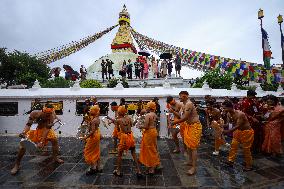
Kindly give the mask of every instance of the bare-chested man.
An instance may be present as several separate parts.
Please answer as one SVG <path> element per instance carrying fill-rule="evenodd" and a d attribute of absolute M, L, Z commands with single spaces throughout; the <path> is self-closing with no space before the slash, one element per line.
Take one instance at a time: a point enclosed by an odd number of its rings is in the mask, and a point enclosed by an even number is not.
<path fill-rule="evenodd" d="M 206 106 L 207 108 L 205 109 L 207 122 L 207 127 L 209 128 L 211 124 L 211 123 L 214 119 L 214 118 L 222 116 L 221 115 L 220 109 L 219 111 L 218 109 L 214 107 L 215 103 L 213 100 L 209 100 L 207 101 L 206 102 Z"/>
<path fill-rule="evenodd" d="M 99 167 L 100 155 L 100 139 L 101 137 L 99 127 L 100 121 L 99 117 L 100 113 L 100 109 L 98 105 L 95 105 L 91 107 L 89 111 L 90 121 L 88 124 L 88 132 L 87 136 L 83 137 L 82 140 L 86 141 L 85 147 L 84 150 L 84 157 L 87 164 L 91 166 L 89 170 L 86 173 L 86 175 L 91 175 L 101 171 Z"/>
<path fill-rule="evenodd" d="M 156 108 L 156 103 L 151 101 L 147 103 L 147 110 L 150 112 L 145 115 L 145 119 L 144 126 L 141 128 L 144 129 L 144 130 L 141 143 L 140 150 L 139 160 L 142 164 L 146 166 L 150 175 L 153 175 L 157 166 L 160 165 L 160 160 L 157 148 L 157 138 L 158 134 L 156 128 L 156 126 L 157 116 L 155 112 Z"/>
<path fill-rule="evenodd" d="M 135 142 L 133 134 L 131 128 L 133 125 L 132 120 L 127 114 L 126 116 L 127 110 L 125 107 L 126 106 L 119 106 L 118 111 L 118 118 L 115 122 L 118 126 L 120 129 L 120 141 L 118 145 L 118 150 L 117 167 L 113 172 L 114 175 L 118 176 L 122 176 L 121 169 L 121 164 L 123 152 L 126 151 L 130 150 L 134 161 L 136 165 L 136 173 L 137 177 L 140 177 L 141 176 L 141 172 L 139 166 L 135 151 Z"/>
<path fill-rule="evenodd" d="M 106 117 L 110 120 L 111 120 L 114 125 L 115 125 L 114 128 L 112 136 L 113 138 L 113 149 L 108 153 L 112 154 L 116 154 L 117 152 L 117 145 L 119 137 L 120 132 L 119 129 L 118 125 L 115 124 L 117 117 L 118 119 L 118 115 L 117 111 L 119 106 L 117 105 L 117 101 L 116 103 L 115 101 L 110 104 L 111 105 L 111 109 L 115 114 L 115 118 L 111 118 L 108 116 Z"/>
<path fill-rule="evenodd" d="M 184 142 L 186 146 L 188 149 L 189 162 L 188 164 L 192 167 L 188 170 L 187 175 L 192 175 L 196 173 L 197 153 L 197 149 L 199 145 L 202 131 L 202 126 L 199 120 L 199 116 L 194 105 L 189 99 L 189 95 L 187 91 L 181 91 L 179 94 L 179 98 L 182 103 L 183 103 L 181 119 L 179 119 L 173 122 L 172 125 L 180 124 L 180 123 L 185 125 L 184 132 Z"/>
<path fill-rule="evenodd" d="M 252 158 L 250 149 L 253 143 L 254 137 L 254 131 L 251 127 L 247 117 L 244 112 L 238 110 L 234 110 L 232 101 L 226 100 L 222 103 L 222 105 L 224 110 L 230 118 L 231 121 L 233 125 L 233 128 L 229 130 L 222 131 L 226 134 L 232 132 L 233 132 L 233 139 L 231 145 L 231 149 L 229 153 L 228 162 L 231 166 L 233 164 L 236 158 L 239 143 L 240 144 L 242 144 L 243 151 L 245 162 L 245 166 L 243 170 L 248 171 L 252 169 Z"/>
<path fill-rule="evenodd" d="M 180 130 L 180 126 L 178 125 L 171 126 L 171 121 L 174 121 L 180 119 L 180 111 L 182 107 L 182 104 L 175 101 L 175 100 L 172 96 L 168 96 L 166 102 L 167 100 L 167 106 L 169 113 L 169 115 L 167 115 L 168 123 L 168 128 L 169 128 L 172 135 L 173 140 L 176 146 L 176 149 L 172 151 L 174 152 L 172 153 L 180 153 L 179 141 L 178 136 L 177 136 Z"/>
<path fill-rule="evenodd" d="M 55 122 L 54 121 L 59 119 L 54 112 L 53 106 L 52 105 L 48 105 L 44 108 L 43 108 L 42 112 L 38 111 L 31 112 L 29 118 L 29 119 L 23 131 L 20 135 L 20 137 L 26 137 L 31 141 L 36 143 L 38 148 L 42 148 L 47 145 L 47 144 L 49 140 L 52 144 L 52 154 L 54 161 L 55 161 L 59 163 L 63 163 L 64 161 L 58 158 L 59 149 L 58 142 L 56 135 L 54 131 L 51 127 L 53 126 Z M 15 165 L 13 169 L 11 170 L 11 174 L 14 175 L 18 172 L 20 168 L 20 164 L 21 160 L 24 155 L 26 150 L 24 146 L 20 143 L 20 146 Z M 30 130 L 30 128 L 33 123 L 37 123 L 38 124 L 36 130 Z"/>

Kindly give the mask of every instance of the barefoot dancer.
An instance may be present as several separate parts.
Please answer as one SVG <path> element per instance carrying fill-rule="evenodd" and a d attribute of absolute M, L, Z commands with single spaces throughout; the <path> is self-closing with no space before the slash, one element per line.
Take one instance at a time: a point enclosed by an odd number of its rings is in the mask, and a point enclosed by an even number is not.
<path fill-rule="evenodd" d="M 181 119 L 175 121 L 171 124 L 173 125 L 181 123 L 185 126 L 184 131 L 184 142 L 187 148 L 188 148 L 189 164 L 192 167 L 188 170 L 187 175 L 192 175 L 196 173 L 197 155 L 197 149 L 199 145 L 202 131 L 202 126 L 199 119 L 196 109 L 194 105 L 189 99 L 189 95 L 187 91 L 181 91 L 179 94 L 180 101 L 183 102 L 184 106 L 182 107 L 183 113 L 182 111 Z"/>
<path fill-rule="evenodd" d="M 247 117 L 244 112 L 238 110 L 234 110 L 232 102 L 231 102 L 227 100 L 222 103 L 222 104 L 224 111 L 228 113 L 228 117 L 229 115 L 233 124 L 233 128 L 229 130 L 224 130 L 223 133 L 226 134 L 232 132 L 233 132 L 233 139 L 231 145 L 231 149 L 229 153 L 228 160 L 228 164 L 232 165 L 234 162 L 236 158 L 237 153 L 239 144 L 242 144 L 243 151 L 245 162 L 245 166 L 243 170 L 248 171 L 252 169 L 252 164 L 251 147 L 253 143 L 254 137 L 254 131 L 251 127 Z"/>
<path fill-rule="evenodd" d="M 167 99 L 167 107 L 170 114 L 169 116 L 168 114 L 168 128 L 170 129 L 172 136 L 174 142 L 176 146 L 176 149 L 172 152 L 175 153 L 180 153 L 179 141 L 178 136 L 177 136 L 180 131 L 180 127 L 179 129 L 178 125 L 174 125 L 172 128 L 170 122 L 176 120 L 180 119 L 180 115 L 179 113 L 182 106 L 182 104 L 176 102 L 174 98 L 172 96 L 168 96 Z M 174 118 L 171 118 L 172 117 Z"/>
<path fill-rule="evenodd" d="M 88 127 L 89 132 L 88 135 L 81 139 L 86 141 L 86 144 L 84 150 L 84 156 L 86 163 L 90 165 L 91 166 L 89 170 L 86 174 L 89 175 L 95 174 L 96 172 L 100 172 L 99 166 L 100 154 L 100 132 L 99 127 L 100 121 L 99 117 L 100 113 L 100 109 L 98 105 L 95 105 L 90 108 L 89 114 L 90 116 L 89 129 Z"/>
<path fill-rule="evenodd" d="M 58 158 L 59 149 L 58 142 L 56 135 L 54 131 L 51 127 L 54 125 L 54 121 L 57 120 L 59 121 L 59 118 L 54 114 L 54 110 L 52 105 L 47 105 L 43 110 L 42 112 L 35 111 L 30 113 L 29 119 L 23 131 L 20 135 L 22 137 L 26 137 L 31 141 L 36 143 L 38 148 L 42 148 L 47 145 L 47 144 L 49 140 L 52 144 L 52 156 L 54 161 L 59 163 L 63 163 L 64 161 Z M 13 169 L 11 170 L 11 174 L 14 175 L 18 172 L 20 168 L 20 164 L 21 160 L 24 155 L 26 150 L 24 146 L 20 143 L 20 146 L 15 165 Z M 30 130 L 31 125 L 35 122 L 38 123 L 36 130 Z"/>
<path fill-rule="evenodd" d="M 142 139 L 140 149 L 139 161 L 149 169 L 149 174 L 153 175 L 156 167 L 160 165 L 160 160 L 157 148 L 157 138 L 158 134 L 156 128 L 157 115 L 155 114 L 156 106 L 155 102 L 151 102 L 153 101 L 147 103 L 147 108 L 149 112 L 145 116 L 145 122 L 143 127 L 141 128 L 144 129 L 144 130 Z"/>
<path fill-rule="evenodd" d="M 135 151 L 135 142 L 133 134 L 131 130 L 132 125 L 133 126 L 132 120 L 127 114 L 126 116 L 127 111 L 125 107 L 126 106 L 119 106 L 118 111 L 118 118 L 116 121 L 116 123 L 119 127 L 121 132 L 120 135 L 120 141 L 118 145 L 118 150 L 117 167 L 113 172 L 114 175 L 118 176 L 122 176 L 121 170 L 121 166 L 122 156 L 124 151 L 130 150 L 134 161 L 136 165 L 136 173 L 139 178 L 141 176 L 141 172 L 139 166 Z"/>

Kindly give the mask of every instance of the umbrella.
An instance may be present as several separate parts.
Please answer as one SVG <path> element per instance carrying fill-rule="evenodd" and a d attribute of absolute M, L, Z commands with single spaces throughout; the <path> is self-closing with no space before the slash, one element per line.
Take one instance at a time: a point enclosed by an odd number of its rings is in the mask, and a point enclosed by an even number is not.
<path fill-rule="evenodd" d="M 172 54 L 169 52 L 165 52 L 160 55 L 160 59 L 171 59 L 172 58 Z"/>
<path fill-rule="evenodd" d="M 50 73 L 53 74 L 55 73 L 56 69 L 57 69 L 60 73 L 61 69 L 60 67 L 55 67 L 51 69 Z"/>
<path fill-rule="evenodd" d="M 73 70 L 71 66 L 67 65 L 63 65 L 63 68 L 66 70 Z"/>
<path fill-rule="evenodd" d="M 140 51 L 139 50 L 138 54 L 144 56 L 148 57 L 149 55 L 150 57 L 150 53 L 148 51 L 144 50 Z"/>

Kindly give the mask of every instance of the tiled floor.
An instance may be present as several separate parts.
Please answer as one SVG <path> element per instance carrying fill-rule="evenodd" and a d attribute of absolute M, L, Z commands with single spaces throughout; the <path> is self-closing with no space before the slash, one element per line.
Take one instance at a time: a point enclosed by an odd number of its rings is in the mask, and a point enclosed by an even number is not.
<path fill-rule="evenodd" d="M 212 156 L 213 144 L 203 139 L 199 149 L 198 170 L 196 176 L 186 176 L 187 167 L 183 165 L 186 158 L 183 154 L 174 154 L 170 153 L 173 149 L 173 142 L 168 139 L 162 139 L 158 140 L 158 145 L 161 161 L 162 169 L 157 170 L 156 176 L 145 176 L 138 180 L 135 175 L 135 169 L 129 152 L 124 157 L 122 170 L 124 174 L 122 178 L 113 176 L 112 172 L 114 168 L 116 157 L 115 155 L 109 155 L 108 151 L 111 147 L 111 139 L 102 139 L 101 144 L 101 161 L 103 172 L 92 176 L 86 176 L 85 173 L 88 168 L 84 161 L 82 154 L 84 144 L 80 141 L 74 138 L 59 138 L 61 156 L 65 163 L 61 164 L 53 163 L 50 157 L 37 154 L 32 155 L 27 153 L 22 162 L 20 172 L 15 176 L 10 175 L 10 170 L 16 157 L 18 146 L 19 138 L 14 137 L 0 136 L 0 188 L 64 188 L 62 187 L 72 188 L 162 188 L 166 187 L 171 188 L 196 188 L 200 187 L 209 188 L 284 188 L 284 157 L 279 157 L 275 158 L 258 155 L 254 155 L 254 170 L 249 172 L 243 172 L 241 164 L 242 160 L 241 155 L 237 158 L 237 162 L 233 168 L 226 166 L 225 163 L 227 152 L 222 152 L 219 157 Z M 137 151 L 139 151 L 139 146 L 137 143 Z M 50 154 L 50 146 L 48 150 Z M 142 167 L 143 171 L 146 168 Z"/>

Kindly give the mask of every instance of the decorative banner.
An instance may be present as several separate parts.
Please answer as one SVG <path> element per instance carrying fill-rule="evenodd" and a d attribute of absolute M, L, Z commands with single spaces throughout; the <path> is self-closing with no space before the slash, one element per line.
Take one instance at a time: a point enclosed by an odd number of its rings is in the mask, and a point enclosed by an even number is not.
<path fill-rule="evenodd" d="M 119 25 L 115 25 L 103 31 L 95 34 L 91 36 L 89 36 L 78 41 L 73 41 L 70 43 L 66 45 L 63 45 L 59 47 L 55 48 L 36 54 L 35 56 L 43 62 L 47 64 L 49 64 L 56 61 L 68 56 L 84 48 L 95 41 L 100 38 L 104 35 L 109 32 L 113 29 Z"/>
<path fill-rule="evenodd" d="M 178 47 L 161 42 L 148 37 L 137 32 L 132 28 L 132 34 L 138 45 L 141 50 L 147 49 L 153 52 L 158 55 L 166 51 L 170 51 L 172 54 L 180 56 L 187 65 L 196 69 L 201 69 L 204 71 L 210 69 L 221 69 L 230 73 L 234 77 L 238 76 L 242 76 L 246 80 L 259 82 L 263 82 L 265 81 L 269 83 L 276 82 L 276 83 L 283 82 L 284 74 L 283 70 L 281 73 L 281 68 L 272 67 L 268 70 L 261 64 L 252 63 L 240 60 L 238 60 L 212 55 L 194 51 Z"/>

